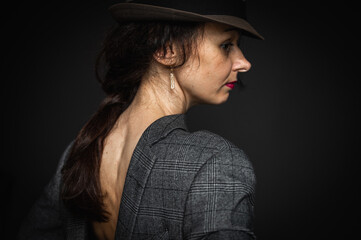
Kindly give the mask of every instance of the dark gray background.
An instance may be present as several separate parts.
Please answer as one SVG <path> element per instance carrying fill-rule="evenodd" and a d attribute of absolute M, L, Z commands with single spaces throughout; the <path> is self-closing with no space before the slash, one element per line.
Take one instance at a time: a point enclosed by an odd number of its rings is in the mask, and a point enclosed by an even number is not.
<path fill-rule="evenodd" d="M 360 67 L 359 30 L 360 14 L 355 6 L 345 2 L 289 1 L 278 2 L 253 0 L 248 3 L 249 22 L 266 38 L 265 42 L 246 38 L 243 51 L 254 66 L 243 78 L 246 88 L 242 91 L 234 90 L 228 102 L 219 106 L 198 106 L 190 110 L 186 116 L 190 130 L 207 129 L 224 136 L 246 151 L 253 163 L 257 174 L 256 231 L 259 239 L 326 239 L 330 237 L 349 240 L 359 225 L 358 219 L 359 209 L 356 194 L 360 188 L 358 169 L 360 138 L 360 99 L 359 95 Z M 20 222 L 53 174 L 62 151 L 96 109 L 104 95 L 99 88 L 94 76 L 94 60 L 104 34 L 113 23 L 106 9 L 113 1 L 89 1 L 66 3 L 62 1 L 48 1 L 40 4 L 29 1 L 25 3 L 17 2 L 2 10 L 7 14 L 3 21 L 3 72 L 1 92 L 3 105 L 2 130 L 3 153 L 1 168 L 1 232 L 15 236 Z"/>

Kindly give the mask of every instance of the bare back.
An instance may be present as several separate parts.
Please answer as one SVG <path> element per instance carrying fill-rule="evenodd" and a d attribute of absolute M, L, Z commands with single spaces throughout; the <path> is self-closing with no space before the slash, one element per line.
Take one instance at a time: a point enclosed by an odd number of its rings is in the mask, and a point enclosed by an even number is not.
<path fill-rule="evenodd" d="M 104 193 L 104 204 L 106 209 L 109 214 L 109 222 L 93 222 L 94 233 L 98 239 L 114 239 L 118 216 L 119 208 L 124 187 L 127 172 L 134 149 L 138 141 L 138 137 L 128 131 L 126 125 L 121 129 L 116 127 L 105 140 L 101 163 L 100 172 L 100 181 L 103 195 Z"/>

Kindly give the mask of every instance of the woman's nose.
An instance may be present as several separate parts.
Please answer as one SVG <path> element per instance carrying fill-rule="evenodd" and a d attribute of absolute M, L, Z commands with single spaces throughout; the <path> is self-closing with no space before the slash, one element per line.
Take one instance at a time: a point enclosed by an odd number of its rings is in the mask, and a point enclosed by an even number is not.
<path fill-rule="evenodd" d="M 234 71 L 241 72 L 245 72 L 249 71 L 251 67 L 251 63 L 245 58 L 241 50 L 238 49 L 237 54 L 235 54 L 234 59 L 232 70 Z"/>

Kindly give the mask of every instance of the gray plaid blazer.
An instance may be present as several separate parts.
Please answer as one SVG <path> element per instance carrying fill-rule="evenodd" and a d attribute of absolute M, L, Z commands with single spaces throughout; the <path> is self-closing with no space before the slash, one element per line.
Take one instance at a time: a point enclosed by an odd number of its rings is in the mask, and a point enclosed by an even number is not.
<path fill-rule="evenodd" d="M 255 176 L 252 166 L 244 152 L 228 141 L 213 133 L 206 131 L 188 132 L 186 127 L 184 114 L 164 116 L 151 124 L 143 133 L 134 151 L 127 174 L 121 201 L 115 239 L 254 239 L 253 223 Z M 61 158 L 56 174 L 46 188 L 43 194 L 33 207 L 22 225 L 18 238 L 23 239 L 91 239 L 91 231 L 85 218 L 76 217 L 64 207 L 59 197 L 59 190 L 61 182 L 60 170 L 67 158 L 70 145 Z"/>

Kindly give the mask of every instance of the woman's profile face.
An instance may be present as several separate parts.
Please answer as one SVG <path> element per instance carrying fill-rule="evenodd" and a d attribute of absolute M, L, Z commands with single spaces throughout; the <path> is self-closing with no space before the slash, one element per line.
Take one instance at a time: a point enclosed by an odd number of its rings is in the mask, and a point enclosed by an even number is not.
<path fill-rule="evenodd" d="M 203 36 L 198 40 L 197 53 L 190 57 L 188 61 L 176 72 L 178 82 L 184 92 L 190 100 L 192 105 L 201 103 L 206 104 L 219 104 L 224 102 L 228 99 L 229 93 L 235 85 L 230 83 L 237 81 L 237 73 L 247 71 L 252 67 L 238 47 L 239 33 L 236 29 L 223 24 L 213 23 L 206 23 Z"/>

